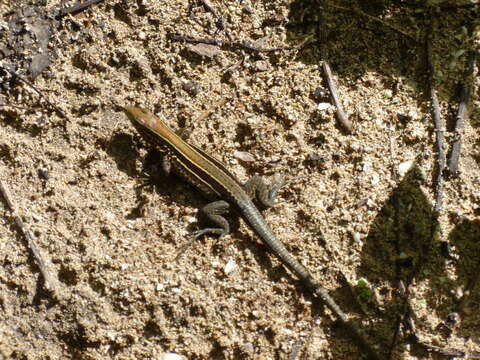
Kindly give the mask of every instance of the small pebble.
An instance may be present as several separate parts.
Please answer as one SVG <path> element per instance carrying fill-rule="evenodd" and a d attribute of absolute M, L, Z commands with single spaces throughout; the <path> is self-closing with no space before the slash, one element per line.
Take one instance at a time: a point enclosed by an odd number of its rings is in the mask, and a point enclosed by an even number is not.
<path fill-rule="evenodd" d="M 187 359 L 185 357 L 175 353 L 164 353 L 159 356 L 158 360 L 183 360 Z"/>
<path fill-rule="evenodd" d="M 324 102 L 323 103 L 319 103 L 317 106 L 317 110 L 322 111 L 324 111 L 330 108 L 332 104 Z"/>
<path fill-rule="evenodd" d="M 220 53 L 220 50 L 216 46 L 208 44 L 204 44 L 198 43 L 200 44 L 193 45 L 189 45 L 185 48 L 189 51 L 202 57 L 208 58 L 212 59 L 212 58 Z"/>
<path fill-rule="evenodd" d="M 413 160 L 409 160 L 399 164 L 397 170 L 399 175 L 402 177 L 410 170 L 414 163 L 414 161 Z"/>
<path fill-rule="evenodd" d="M 49 180 L 49 172 L 47 168 L 42 168 L 38 169 L 38 172 L 39 176 L 45 180 Z"/>
<path fill-rule="evenodd" d="M 397 113 L 397 118 L 401 123 L 405 124 L 413 119 L 412 118 L 412 117 L 408 115 L 400 114 L 402 113 Z"/>
<path fill-rule="evenodd" d="M 179 288 L 172 288 L 171 291 L 173 293 L 176 295 L 180 295 L 182 292 L 183 291 Z"/>
<path fill-rule="evenodd" d="M 326 89 L 321 87 L 317 87 L 314 91 L 313 90 L 312 97 L 317 100 L 323 99 L 327 98 L 328 93 L 327 93 Z"/>
<path fill-rule="evenodd" d="M 354 242 L 359 243 L 361 243 L 361 237 L 360 233 L 356 232 L 353 232 L 352 235 Z"/>
<path fill-rule="evenodd" d="M 251 162 L 255 161 L 255 157 L 251 154 L 247 152 L 235 151 L 233 155 L 236 158 L 242 161 L 247 162 Z"/>
<path fill-rule="evenodd" d="M 255 70 L 259 72 L 267 71 L 268 67 L 268 63 L 266 61 L 260 60 L 255 62 Z"/>
<path fill-rule="evenodd" d="M 187 81 L 183 83 L 182 87 L 189 95 L 194 96 L 195 96 L 200 92 L 201 88 L 200 84 L 196 82 L 192 81 Z"/>
<path fill-rule="evenodd" d="M 235 270 L 237 266 L 234 260 L 233 259 L 229 259 L 229 260 L 225 266 L 224 268 L 224 272 L 227 276 L 228 275 L 235 271 Z"/>
<path fill-rule="evenodd" d="M 248 342 L 243 344 L 240 346 L 241 351 L 247 354 L 253 354 L 254 350 L 254 347 L 252 343 Z"/>
<path fill-rule="evenodd" d="M 105 219 L 106 219 L 110 221 L 114 221 L 116 217 L 112 212 L 108 211 L 106 211 L 104 215 L 105 215 Z"/>

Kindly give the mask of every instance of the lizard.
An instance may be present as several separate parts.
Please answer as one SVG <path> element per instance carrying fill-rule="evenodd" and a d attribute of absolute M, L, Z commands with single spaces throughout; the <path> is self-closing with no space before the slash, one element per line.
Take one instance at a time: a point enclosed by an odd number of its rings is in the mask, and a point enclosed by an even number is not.
<path fill-rule="evenodd" d="M 208 198 L 214 201 L 204 206 L 201 210 L 218 228 L 208 228 L 198 231 L 194 235 L 194 239 L 206 234 L 215 234 L 221 237 L 230 232 L 229 224 L 223 215 L 229 212 L 230 207 L 234 208 L 262 241 L 268 246 L 276 257 L 309 288 L 313 291 L 352 333 L 369 354 L 372 359 L 378 359 L 376 353 L 364 339 L 360 332 L 336 303 L 325 288 L 315 281 L 309 270 L 293 257 L 281 241 L 277 239 L 252 199 L 254 194 L 261 204 L 268 207 L 273 205 L 276 193 L 283 184 L 276 185 L 270 191 L 260 177 L 254 177 L 245 184 L 241 183 L 223 164 L 196 146 L 185 141 L 178 135 L 161 119 L 146 109 L 132 106 L 124 106 L 123 110 L 139 133 L 163 155 L 163 169 L 168 174 L 171 169 L 178 175 L 197 188 Z"/>

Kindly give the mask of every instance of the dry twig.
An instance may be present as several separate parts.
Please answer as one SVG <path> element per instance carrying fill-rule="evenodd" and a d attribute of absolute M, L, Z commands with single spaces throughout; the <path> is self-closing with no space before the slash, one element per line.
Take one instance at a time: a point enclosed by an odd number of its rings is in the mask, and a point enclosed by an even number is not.
<path fill-rule="evenodd" d="M 33 255 L 36 263 L 40 270 L 45 282 L 45 288 L 52 293 L 55 299 L 59 299 L 59 283 L 56 274 L 50 269 L 49 264 L 50 262 L 46 259 L 41 250 L 36 243 L 33 236 L 17 213 L 8 191 L 0 179 L 0 192 L 5 200 L 12 213 L 15 222 L 17 226 L 21 231 L 27 242 L 28 247 Z"/>
<path fill-rule="evenodd" d="M 436 200 L 434 209 L 437 214 L 439 214 L 443 207 L 443 195 L 444 181 L 443 174 L 446 164 L 446 157 L 444 147 L 444 123 L 440 113 L 439 103 L 435 87 L 436 83 L 435 78 L 435 69 L 433 63 L 432 49 L 434 25 L 434 14 L 430 11 L 429 29 L 427 30 L 426 37 L 426 49 L 427 67 L 429 75 L 429 91 L 431 100 L 432 112 L 435 128 L 436 146 L 438 154 L 437 160 L 438 172 L 436 180 Z"/>
<path fill-rule="evenodd" d="M 80 3 L 80 2 L 72 6 L 64 8 L 61 9 L 55 17 L 58 20 L 69 14 L 75 14 L 80 12 L 86 9 L 92 5 L 105 1 L 103 0 L 88 0 L 82 3 Z"/>
<path fill-rule="evenodd" d="M 476 60 L 477 54 L 475 51 L 470 51 L 467 58 L 467 62 L 464 74 L 463 82 L 461 85 L 459 97 L 460 101 L 456 118 L 455 131 L 455 140 L 453 144 L 448 164 L 449 173 L 453 175 L 457 175 L 459 171 L 458 166 L 461 148 L 461 130 L 463 129 L 466 116 L 468 103 L 469 103 L 471 87 L 469 83 L 474 70 L 474 65 Z"/>
<path fill-rule="evenodd" d="M 9 69 L 6 67 L 1 67 L 8 72 L 13 76 L 17 78 L 27 85 L 31 87 L 36 93 L 50 105 L 61 118 L 66 119 L 67 119 L 67 117 L 65 113 L 58 107 L 54 104 L 45 96 L 44 96 L 42 92 L 35 87 L 32 83 L 22 76 L 14 71 Z"/>
<path fill-rule="evenodd" d="M 445 349 L 427 342 L 418 341 L 417 344 L 422 347 L 427 351 L 436 353 L 445 356 L 450 357 L 454 357 L 459 359 L 480 360 L 480 352 L 474 352 L 462 351 L 454 349 Z"/>
<path fill-rule="evenodd" d="M 335 82 L 332 75 L 331 70 L 327 62 L 324 60 L 322 63 L 322 67 L 324 75 L 327 81 L 327 83 L 331 96 L 333 102 L 336 108 L 336 113 L 338 122 L 347 133 L 352 133 L 352 125 L 346 114 L 343 109 L 343 107 L 338 95 L 336 87 Z"/>
<path fill-rule="evenodd" d="M 272 48 L 260 48 L 253 45 L 245 41 L 229 41 L 217 39 L 198 38 L 194 38 L 177 34 L 170 34 L 169 37 L 171 40 L 178 41 L 182 41 L 188 43 L 199 43 L 213 45 L 222 47 L 223 46 L 227 46 L 240 48 L 247 51 L 252 52 L 264 53 L 273 52 L 285 50 L 296 50 L 300 49 L 305 45 L 306 41 L 305 41 L 298 45 L 292 46 L 283 46 Z"/>
<path fill-rule="evenodd" d="M 336 108 L 336 113 L 337 119 L 342 128 L 348 133 L 352 133 L 352 125 L 348 118 L 348 115 L 344 112 L 342 104 L 339 98 L 335 82 L 333 78 L 331 70 L 329 65 L 326 59 L 326 48 L 327 36 L 325 30 L 325 20 L 323 14 L 324 13 L 323 8 L 320 8 L 318 16 L 317 37 L 317 42 L 320 53 L 320 57 L 322 61 L 322 68 L 330 93 L 332 101 Z"/>

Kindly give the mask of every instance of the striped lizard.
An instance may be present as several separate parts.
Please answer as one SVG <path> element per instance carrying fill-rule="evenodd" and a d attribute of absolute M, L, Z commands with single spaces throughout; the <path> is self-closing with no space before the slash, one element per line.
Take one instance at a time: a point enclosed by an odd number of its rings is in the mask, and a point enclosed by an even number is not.
<path fill-rule="evenodd" d="M 139 133 L 163 155 L 163 166 L 167 173 L 173 168 L 174 172 L 196 187 L 209 198 L 215 201 L 202 208 L 202 212 L 214 223 L 218 225 L 218 228 L 207 228 L 195 233 L 194 238 L 210 233 L 222 236 L 229 233 L 229 223 L 223 216 L 232 207 L 236 210 L 251 228 L 271 250 L 276 257 L 289 269 L 309 288 L 315 293 L 352 333 L 368 352 L 372 359 L 378 358 L 373 350 L 360 334 L 359 330 L 348 319 L 346 315 L 329 295 L 326 289 L 316 282 L 309 271 L 297 260 L 292 256 L 283 244 L 275 236 L 266 223 L 264 218 L 252 200 L 252 195 L 256 195 L 260 202 L 267 207 L 273 205 L 276 193 L 283 184 L 274 187 L 269 191 L 259 177 L 254 177 L 243 186 L 226 168 L 223 164 L 195 146 L 186 142 L 176 134 L 159 118 L 145 109 L 131 106 L 124 106 L 124 111 Z"/>

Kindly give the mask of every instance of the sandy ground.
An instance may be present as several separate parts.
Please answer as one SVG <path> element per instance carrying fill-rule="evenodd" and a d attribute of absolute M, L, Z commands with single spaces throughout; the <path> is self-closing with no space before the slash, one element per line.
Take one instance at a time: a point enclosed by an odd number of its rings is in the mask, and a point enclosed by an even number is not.
<path fill-rule="evenodd" d="M 398 9 L 378 0 L 359 10 L 385 21 L 385 25 L 360 14 L 325 6 L 325 55 L 335 74 L 341 99 L 355 129 L 350 135 L 338 127 L 319 66 L 322 57 L 316 34 L 318 7 L 302 1 L 211 1 L 222 22 L 200 5 L 188 14 L 186 1 L 108 0 L 76 15 L 64 17 L 53 31 L 50 50 L 56 58 L 34 81 L 35 86 L 68 116 L 64 120 L 33 90 L 23 82 L 3 91 L 0 113 L 0 180 L 8 187 L 19 212 L 59 279 L 56 297 L 46 290 L 42 276 L 4 201 L 0 205 L 0 359 L 160 359 L 169 351 L 191 359 L 287 359 L 297 351 L 297 359 L 361 359 L 362 351 L 326 309 L 271 254 L 241 221 L 225 239 L 207 237 L 193 244 L 178 260 L 177 253 L 199 227 L 195 213 L 206 202 L 200 193 L 174 176 L 162 176 L 157 155 L 141 139 L 119 108 L 123 105 L 138 105 L 152 110 L 173 128 L 188 130 L 189 140 L 220 160 L 243 182 L 255 173 L 269 178 L 275 174 L 301 177 L 280 192 L 278 205 L 264 212 L 269 225 L 297 259 L 307 266 L 385 358 L 406 305 L 398 289 L 398 278 L 409 284 L 409 301 L 418 338 L 442 349 L 480 352 L 480 290 L 475 284 L 480 262 L 480 79 L 475 77 L 468 120 L 462 135 L 461 175 L 445 179 L 444 206 L 437 221 L 434 216 L 436 163 L 435 135 L 425 83 L 422 13 L 406 6 Z M 433 52 L 442 115 L 446 120 L 447 151 L 454 139 L 453 125 L 458 102 L 454 95 L 463 72 L 467 50 L 480 47 L 478 32 L 472 37 L 464 30 L 475 14 L 471 9 L 450 9 L 438 14 Z M 206 48 L 169 40 L 169 34 L 250 42 L 264 48 L 307 43 L 302 49 L 260 53 L 229 46 Z M 411 344 L 411 329 L 401 324 L 392 359 L 445 358 Z M 32 2 L 1 4 L 2 22 L 6 24 L 16 6 L 31 6 Z M 60 1 L 37 2 L 47 14 L 59 8 Z M 452 323 L 450 314 L 461 305 L 460 321 Z M 145 176 L 150 177 L 155 186 L 145 186 Z M 417 43 L 391 26 L 418 39 Z"/>

